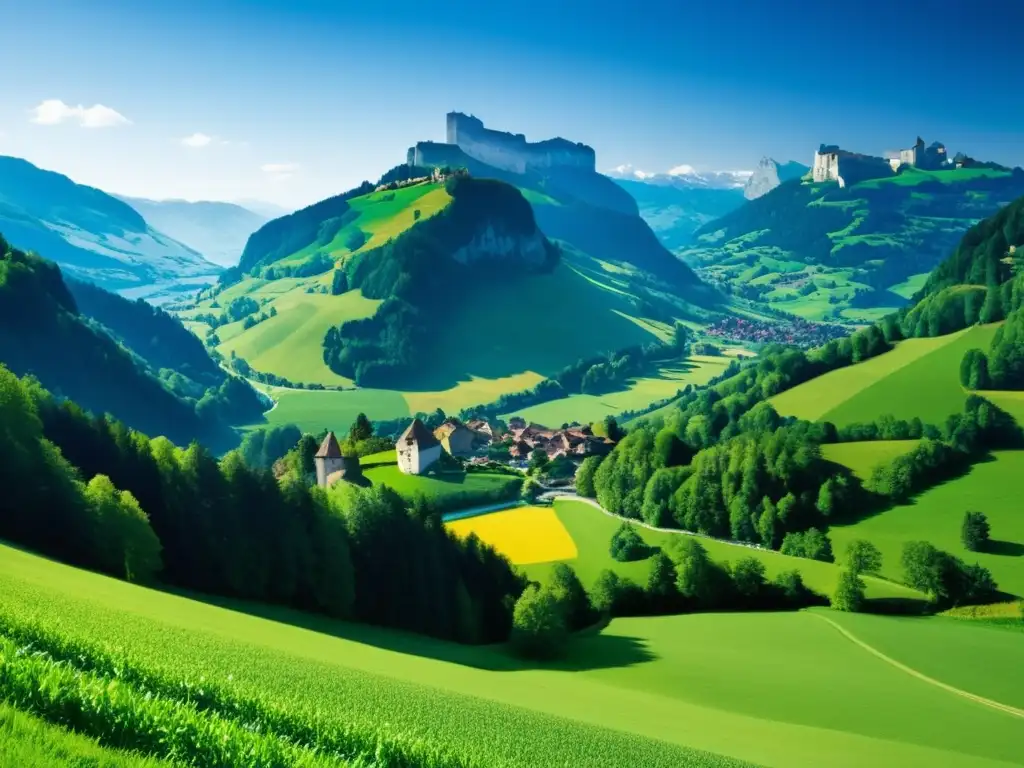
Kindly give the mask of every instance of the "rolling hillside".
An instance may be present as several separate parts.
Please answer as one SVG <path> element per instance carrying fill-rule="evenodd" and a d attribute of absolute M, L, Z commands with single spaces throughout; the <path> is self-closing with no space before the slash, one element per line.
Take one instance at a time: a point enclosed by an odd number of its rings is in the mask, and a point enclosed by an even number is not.
<path fill-rule="evenodd" d="M 1019 719 L 915 678 L 843 636 L 822 615 L 906 665 L 965 691 L 1020 706 L 1016 634 L 939 619 L 909 620 L 812 612 L 770 614 L 704 614 L 659 618 L 618 619 L 603 632 L 578 637 L 569 661 L 537 666 L 512 658 L 500 646 L 468 647 L 238 601 L 204 602 L 150 590 L 65 566 L 7 547 L 0 547 L 0 619 L 5 630 L 30 619 L 72 641 L 116 647 L 122 669 L 159 673 L 171 680 L 196 680 L 198 659 L 207 686 L 225 687 L 234 697 L 280 708 L 296 718 L 315 718 L 324 739 L 342 726 L 351 744 L 408 744 L 415 741 L 434 756 L 428 764 L 444 768 L 463 764 L 553 766 L 584 764 L 600 768 L 640 763 L 653 768 L 736 768 L 751 765 L 817 768 L 824 754 L 832 766 L 995 768 L 1019 763 Z M 1006 672 L 1000 681 L 985 673 L 994 665 Z"/>
<path fill-rule="evenodd" d="M 866 180 L 841 189 L 836 184 L 790 181 L 720 219 L 704 226 L 697 234 L 697 242 L 681 255 L 710 283 L 778 309 L 810 319 L 858 321 L 873 320 L 904 305 L 923 282 L 926 274 L 949 254 L 970 227 L 1024 193 L 1024 172 L 966 168 L 927 172 L 910 167 L 888 178 Z"/>
<path fill-rule="evenodd" d="M 221 269 L 193 249 L 157 230 L 129 205 L 97 189 L 77 184 L 63 175 L 40 169 L 24 160 L 0 156 L 0 231 L 16 247 L 44 254 L 76 278 L 99 284 L 111 290 L 153 293 L 178 283 L 197 285 L 211 281 Z"/>
<path fill-rule="evenodd" d="M 220 287 L 178 314 L 196 334 L 210 338 L 224 358 L 242 360 L 276 389 L 268 390 L 282 405 L 267 418 L 292 418 L 303 425 L 342 426 L 361 410 L 376 419 L 391 419 L 438 407 L 453 412 L 529 388 L 582 358 L 662 340 L 670 333 L 673 318 L 701 317 L 709 312 L 690 300 L 714 306 L 714 298 L 683 265 L 660 246 L 627 194 L 607 178 L 592 173 L 599 181 L 560 178 L 561 188 L 526 174 L 514 186 L 496 181 L 484 185 L 473 176 L 464 182 L 475 190 L 454 201 L 448 184 L 403 182 L 417 170 L 401 165 L 380 179 L 392 188 L 377 190 L 370 183 L 267 224 L 250 238 L 238 267 L 227 272 Z M 566 220 L 591 240 L 585 222 L 612 218 L 611 210 L 582 206 L 580 195 L 620 210 L 611 228 L 624 246 L 615 262 L 593 257 L 570 242 L 558 241 L 557 258 L 536 262 L 541 211 L 574 208 Z M 345 326 L 343 333 L 371 333 L 361 343 L 371 356 L 357 361 L 351 348 L 342 358 L 324 349 L 327 337 Z M 398 321 L 408 351 L 399 353 L 404 368 L 372 373 L 370 360 L 387 361 L 395 350 L 377 328 Z M 468 240 L 470 248 L 490 257 L 459 266 L 450 259 Z M 208 324 L 242 298 L 252 300 L 247 314 Z M 517 177 L 462 156 L 471 171 L 494 177 Z M 508 267 L 486 263 L 510 248 L 521 256 Z M 624 252 L 631 259 L 658 263 L 658 275 L 624 260 Z M 436 250 L 440 246 L 429 269 L 419 266 L 425 247 Z M 346 391 L 317 392 L 295 387 L 342 388 Z M 529 324 L 541 332 L 525 335 L 519 331 Z M 614 242 L 599 238 L 605 255 Z M 502 227 L 514 236 L 502 241 Z"/>
<path fill-rule="evenodd" d="M 203 201 L 193 202 L 182 200 L 152 200 L 119 196 L 120 198 L 140 214 L 150 225 L 201 254 L 206 260 L 223 267 L 231 267 L 237 265 L 249 236 L 267 222 L 269 217 L 232 203 Z"/>
<path fill-rule="evenodd" d="M 0 362 L 18 375 L 31 374 L 58 396 L 70 398 L 98 414 L 111 413 L 131 426 L 184 444 L 199 436 L 219 444 L 230 434 L 227 425 L 248 422 L 258 417 L 264 407 L 251 388 L 224 372 L 209 356 L 202 344 L 169 315 L 140 301 L 135 303 L 87 283 L 65 282 L 57 265 L 11 247 L 0 237 Z"/>

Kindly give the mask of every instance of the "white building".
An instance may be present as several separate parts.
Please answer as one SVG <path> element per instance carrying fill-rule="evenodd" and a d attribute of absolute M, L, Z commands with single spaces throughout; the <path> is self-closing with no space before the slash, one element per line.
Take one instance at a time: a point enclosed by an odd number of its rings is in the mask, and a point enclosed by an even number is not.
<path fill-rule="evenodd" d="M 318 485 L 326 488 L 329 484 L 329 476 L 344 469 L 344 462 L 339 444 L 333 431 L 326 436 L 314 458 Z"/>
<path fill-rule="evenodd" d="M 441 458 L 442 445 L 418 417 L 407 428 L 396 441 L 397 458 L 400 471 L 406 474 L 420 475 Z"/>

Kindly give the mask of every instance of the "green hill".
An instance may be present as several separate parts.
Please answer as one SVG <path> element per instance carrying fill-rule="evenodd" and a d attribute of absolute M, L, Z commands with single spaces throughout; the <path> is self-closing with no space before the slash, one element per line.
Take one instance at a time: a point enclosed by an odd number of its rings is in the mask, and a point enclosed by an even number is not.
<path fill-rule="evenodd" d="M 229 437 L 228 425 L 248 422 L 258 417 L 263 407 L 255 392 L 237 378 L 226 374 L 210 357 L 200 342 L 169 315 L 140 301 L 132 302 L 92 285 L 63 280 L 58 266 L 41 258 L 12 248 L 0 237 L 0 362 L 19 375 L 33 374 L 43 386 L 98 413 L 111 413 L 131 426 L 184 443 L 200 436 L 218 443 Z"/>
<path fill-rule="evenodd" d="M 113 289 L 153 292 L 180 282 L 199 284 L 210 281 L 222 270 L 199 253 L 155 229 L 135 210 L 126 203 L 97 189 L 77 184 L 65 176 L 38 168 L 25 160 L 0 156 L 0 231 L 16 247 L 41 253 L 59 264 L 69 275 Z"/>
<path fill-rule="evenodd" d="M 206 338 L 238 370 L 280 388 L 272 392 L 284 404 L 280 418 L 301 400 L 299 424 L 342 426 L 361 410 L 375 419 L 393 419 L 440 406 L 450 413 L 527 389 L 583 359 L 668 339 L 672 321 L 709 315 L 691 299 L 714 306 L 714 299 L 686 267 L 660 246 L 627 194 L 607 178 L 593 173 L 598 180 L 560 177 L 560 187 L 525 174 L 513 185 L 487 177 L 517 176 L 463 158 L 484 176 L 454 177 L 444 184 L 406 179 L 425 170 L 401 166 L 383 175 L 379 190 L 370 183 L 267 224 L 250 238 L 238 268 L 226 272 L 221 285 L 178 314 L 195 333 Z M 581 199 L 597 200 L 613 208 L 593 208 L 574 226 L 591 239 L 586 221 L 615 218 L 608 236 L 638 247 L 620 247 L 616 262 L 595 258 L 566 241 L 549 242 L 538 225 L 542 209 L 582 207 Z M 625 259 L 660 263 L 661 278 Z M 344 389 L 320 394 L 296 388 Z M 607 253 L 610 241 L 601 235 L 600 250 Z M 538 332 L 521 333 L 529 325 Z"/>
<path fill-rule="evenodd" d="M 681 254 L 706 281 L 741 296 L 768 303 L 773 308 L 815 320 L 871 321 L 904 305 L 922 278 L 955 249 L 962 236 L 974 225 L 1024 193 L 1024 172 L 969 167 L 931 172 L 909 167 L 887 178 L 865 180 L 842 188 L 833 183 L 791 181 L 698 230 L 696 244 Z"/>

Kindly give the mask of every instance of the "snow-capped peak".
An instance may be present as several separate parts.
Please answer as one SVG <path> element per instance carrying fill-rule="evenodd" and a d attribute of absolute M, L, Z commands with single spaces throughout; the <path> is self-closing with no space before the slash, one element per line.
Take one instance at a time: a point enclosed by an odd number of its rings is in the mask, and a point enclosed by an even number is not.
<path fill-rule="evenodd" d="M 715 188 L 721 189 L 742 188 L 753 174 L 753 171 L 702 171 L 689 164 L 679 164 L 662 173 L 653 173 L 641 170 L 628 163 L 618 166 L 608 171 L 607 175 L 613 178 L 638 181 L 652 184 L 682 187 Z"/>

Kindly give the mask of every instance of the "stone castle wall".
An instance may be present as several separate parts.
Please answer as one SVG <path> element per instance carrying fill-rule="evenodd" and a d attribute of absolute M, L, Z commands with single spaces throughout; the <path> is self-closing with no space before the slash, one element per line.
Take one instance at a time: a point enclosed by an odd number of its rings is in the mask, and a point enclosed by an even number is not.
<path fill-rule="evenodd" d="M 591 147 L 561 139 L 555 139 L 534 143 L 527 142 L 524 134 L 514 134 L 487 129 L 479 119 L 459 113 L 448 113 L 447 118 L 447 143 L 456 145 L 469 156 L 482 162 L 511 172 L 522 173 L 529 169 L 549 169 L 555 167 L 570 167 L 594 172 L 596 168 L 596 155 Z"/>

